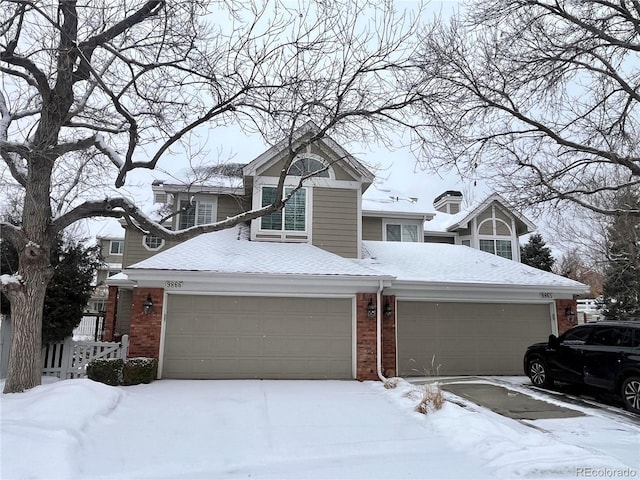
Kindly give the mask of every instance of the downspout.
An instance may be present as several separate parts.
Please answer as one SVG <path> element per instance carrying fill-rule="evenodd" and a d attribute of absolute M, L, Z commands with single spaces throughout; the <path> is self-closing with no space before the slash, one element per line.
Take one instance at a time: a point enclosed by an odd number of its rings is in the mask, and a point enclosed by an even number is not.
<path fill-rule="evenodd" d="M 382 316 L 383 312 L 382 303 L 382 299 L 383 281 L 379 280 L 379 287 L 376 296 L 377 300 L 376 317 L 376 331 L 377 353 L 376 357 L 377 359 L 377 375 L 381 381 L 386 382 L 387 378 L 383 375 L 382 368 Z"/>

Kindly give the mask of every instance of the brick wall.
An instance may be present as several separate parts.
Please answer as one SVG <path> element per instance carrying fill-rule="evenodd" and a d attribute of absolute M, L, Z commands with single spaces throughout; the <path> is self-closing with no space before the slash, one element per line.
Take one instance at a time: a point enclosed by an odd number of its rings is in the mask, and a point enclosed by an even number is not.
<path fill-rule="evenodd" d="M 118 287 L 114 286 L 108 286 L 108 296 L 107 300 L 104 324 L 103 341 L 112 341 L 114 340 L 113 336 L 115 327 L 117 312 L 117 303 Z"/>
<path fill-rule="evenodd" d="M 134 288 L 133 293 L 130 334 L 129 357 L 142 357 L 159 358 L 161 328 L 163 305 L 163 294 L 164 290 L 161 288 Z M 143 305 L 148 295 L 150 295 L 153 303 L 153 308 L 148 314 L 143 312 Z"/>
<path fill-rule="evenodd" d="M 368 380 L 378 380 L 376 364 L 376 317 L 370 318 L 367 313 L 367 308 L 370 301 L 376 304 L 376 294 L 362 293 L 356 294 L 356 353 L 357 357 L 356 366 L 356 378 L 361 381 Z"/>
<path fill-rule="evenodd" d="M 570 328 L 577 325 L 577 302 L 571 298 L 566 300 L 555 300 L 556 307 L 556 311 L 558 327 L 558 333 L 559 335 L 563 333 Z M 574 314 L 573 318 L 569 319 L 566 314 L 566 310 L 569 306 Z"/>

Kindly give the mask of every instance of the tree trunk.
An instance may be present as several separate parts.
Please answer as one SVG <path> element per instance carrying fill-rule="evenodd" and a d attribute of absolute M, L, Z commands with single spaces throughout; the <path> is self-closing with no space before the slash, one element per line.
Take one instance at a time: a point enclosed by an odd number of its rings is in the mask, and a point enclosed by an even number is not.
<path fill-rule="evenodd" d="M 22 392 L 40 384 L 42 375 L 41 354 L 42 320 L 42 313 L 46 289 L 51 275 L 49 265 L 42 266 L 40 261 L 29 265 L 25 268 L 21 268 L 22 283 L 19 288 L 12 289 L 10 294 L 11 304 L 12 341 L 10 350 L 7 377 L 4 388 L 4 393 L 11 393 Z"/>
<path fill-rule="evenodd" d="M 30 162 L 29 183 L 26 190 L 21 228 L 25 244 L 15 245 L 19 253 L 19 267 L 17 273 L 20 277 L 20 283 L 13 283 L 5 287 L 11 306 L 12 340 L 10 350 L 7 377 L 4 388 L 4 393 L 22 392 L 40 384 L 42 372 L 41 357 L 42 331 L 44 298 L 48 284 L 54 273 L 50 263 L 50 256 L 53 234 L 49 231 L 51 220 L 50 196 L 51 174 L 53 162 L 48 158 L 34 156 Z"/>

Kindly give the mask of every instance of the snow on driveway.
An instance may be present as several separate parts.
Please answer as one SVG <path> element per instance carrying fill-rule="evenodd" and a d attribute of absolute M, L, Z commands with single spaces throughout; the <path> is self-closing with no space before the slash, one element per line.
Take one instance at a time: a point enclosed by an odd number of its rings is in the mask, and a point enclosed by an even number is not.
<path fill-rule="evenodd" d="M 163 380 L 132 387 L 110 387 L 87 380 L 69 380 L 47 384 L 21 394 L 2 395 L 1 479 L 152 479 L 291 478 L 479 479 L 500 478 L 575 478 L 586 472 L 640 478 L 640 462 L 634 453 L 640 428 L 601 418 L 564 419 L 549 421 L 534 428 L 481 409 L 471 410 L 447 401 L 440 411 L 422 415 L 412 411 L 417 401 L 407 396 L 414 387 L 401 381 L 397 389 L 386 390 L 380 382 L 330 381 L 193 381 Z M 567 424 L 565 420 L 583 422 Z"/>

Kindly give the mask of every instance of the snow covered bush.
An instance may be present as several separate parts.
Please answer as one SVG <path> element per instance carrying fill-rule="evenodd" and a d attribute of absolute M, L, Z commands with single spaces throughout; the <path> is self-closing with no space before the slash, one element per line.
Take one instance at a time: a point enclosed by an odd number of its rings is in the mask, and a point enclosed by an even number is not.
<path fill-rule="evenodd" d="M 123 384 L 123 371 L 125 362 L 121 359 L 110 359 L 98 358 L 90 361 L 87 366 L 87 375 L 89 379 L 108 385 L 115 386 Z"/>
<path fill-rule="evenodd" d="M 119 359 L 94 359 L 90 361 L 87 367 L 87 375 L 89 379 L 109 385 L 113 386 L 122 385 L 126 386 L 151 383 L 156 377 L 157 371 L 157 360 L 153 358 L 139 357 L 125 360 Z"/>
<path fill-rule="evenodd" d="M 155 358 L 140 357 L 128 359 L 124 362 L 123 375 L 123 385 L 135 385 L 143 383 L 146 384 L 150 383 L 156 378 L 157 370 L 157 361 Z"/>

